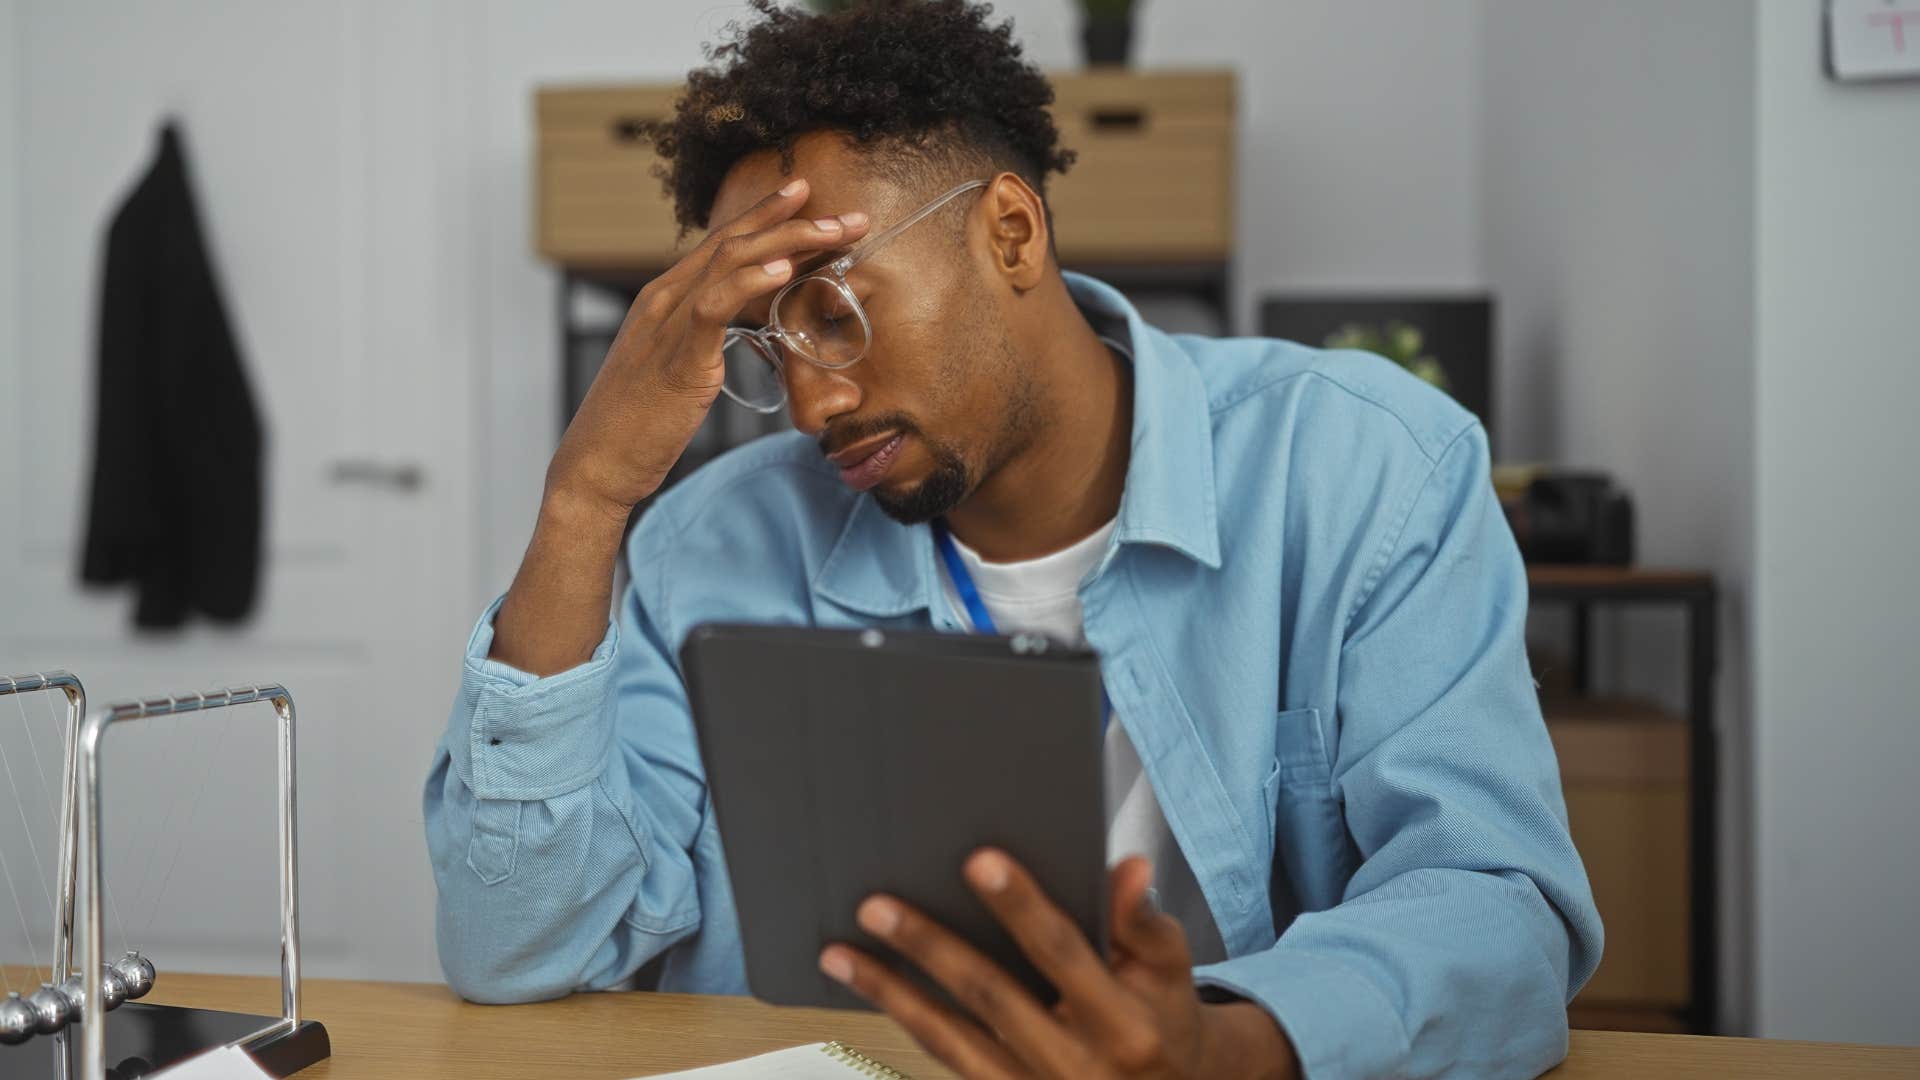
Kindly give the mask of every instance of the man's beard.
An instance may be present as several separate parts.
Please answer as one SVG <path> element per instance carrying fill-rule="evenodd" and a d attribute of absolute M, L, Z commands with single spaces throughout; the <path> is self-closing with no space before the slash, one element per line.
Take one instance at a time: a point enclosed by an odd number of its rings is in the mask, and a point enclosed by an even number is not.
<path fill-rule="evenodd" d="M 922 524 L 947 514 L 964 500 L 971 490 L 972 486 L 964 460 L 950 448 L 934 443 L 922 436 L 922 441 L 933 460 L 933 468 L 926 478 L 903 495 L 897 497 L 886 494 L 882 488 L 875 488 L 870 493 L 885 514 L 905 526 Z"/>
<path fill-rule="evenodd" d="M 1037 388 L 1021 368 L 1009 343 L 1002 341 L 997 351 L 1005 380 L 1000 429 L 985 445 L 982 454 L 985 460 L 978 471 L 970 469 L 966 458 L 955 448 L 931 438 L 904 416 L 897 422 L 916 436 L 927 449 L 934 465 L 924 480 L 903 495 L 892 496 L 878 486 L 869 492 L 886 515 L 903 525 L 919 525 L 950 514 L 1006 462 L 1029 449 L 1040 426 Z M 957 372 L 948 376 L 957 381 Z"/>

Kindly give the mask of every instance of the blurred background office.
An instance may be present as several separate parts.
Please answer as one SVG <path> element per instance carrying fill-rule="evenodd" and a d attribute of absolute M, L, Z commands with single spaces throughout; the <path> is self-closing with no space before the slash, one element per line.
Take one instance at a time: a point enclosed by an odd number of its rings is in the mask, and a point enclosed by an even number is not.
<path fill-rule="evenodd" d="M 1059 190 L 1063 260 L 1125 279 L 1151 317 L 1185 330 L 1359 339 L 1440 376 L 1490 427 L 1501 474 L 1537 573 L 1534 658 L 1551 705 L 1575 829 L 1609 922 L 1609 953 L 1575 1023 L 1917 1044 L 1920 896 L 1920 713 L 1908 650 L 1920 637 L 1920 581 L 1908 549 L 1920 521 L 1920 320 L 1920 80 L 1920 3 L 1907 0 L 1442 0 L 1000 0 L 1031 58 L 1060 76 L 1062 125 L 1112 184 Z M 507 584 L 528 536 L 548 455 L 629 288 L 657 266 L 659 197 L 621 104 L 666 93 L 745 5 L 673 0 L 0 0 L 0 672 L 78 671 L 96 702 L 270 679 L 292 687 L 301 706 L 302 894 L 309 975 L 438 979 L 418 792 L 474 617 Z M 128 739 L 109 755 L 108 872 L 133 941 L 170 970 L 275 971 L 270 732 L 231 721 Z M 238 361 L 241 387 L 178 398 L 129 394 L 100 353 L 111 339 L 108 224 L 151 173 L 171 119 L 190 196 L 186 218 L 218 287 L 210 317 Z M 240 602 L 157 604 L 166 581 L 80 581 L 113 434 L 127 415 L 157 431 L 256 431 L 259 476 L 174 470 L 163 489 L 116 474 L 110 506 L 163 490 L 142 520 L 174 537 L 227 513 L 262 530 Z M 18 811 L 0 798 L 0 842 L 35 930 L 48 908 L 24 875 L 51 855 L 45 793 L 20 771 Z M 1112 10 L 1126 26 L 1125 62 L 1088 76 L 1088 48 L 1110 48 Z M 1834 42 L 1883 58 L 1892 79 L 1859 79 Z M 0 734 L 18 771 L 34 750 L 0 707 Z M 0 907 L 0 956 L 25 955 L 22 928 Z M 717 429 L 709 449 L 752 433 Z"/>

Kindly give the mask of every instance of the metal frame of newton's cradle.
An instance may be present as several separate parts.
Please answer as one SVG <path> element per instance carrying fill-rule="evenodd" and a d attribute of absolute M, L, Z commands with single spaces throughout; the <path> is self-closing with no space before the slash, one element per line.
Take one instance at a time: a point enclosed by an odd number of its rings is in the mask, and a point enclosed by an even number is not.
<path fill-rule="evenodd" d="M 79 974 L 85 1007 L 78 1023 L 80 1080 L 142 1076 L 204 1050 L 234 1045 L 248 1052 L 266 1070 L 282 1078 L 330 1055 L 330 1041 L 323 1025 L 299 1014 L 300 985 L 294 704 L 290 692 L 277 684 L 119 703 L 85 716 L 85 691 L 78 679 L 64 671 L 9 679 L 3 694 L 60 688 L 68 697 L 69 733 L 62 785 L 61 866 L 53 961 L 56 986 L 70 975 Z M 101 744 L 112 725 L 156 717 L 208 711 L 260 702 L 271 703 L 277 720 L 278 832 L 282 1013 L 276 1018 L 139 1002 L 121 1005 L 118 1022 L 108 1021 L 90 1005 L 104 999 L 105 950 L 103 896 Z M 150 1037 L 168 1041 L 171 1057 L 153 1061 L 138 1054 L 139 1040 L 123 1046 L 119 1033 L 137 1027 Z M 42 1075 L 69 1080 L 68 1055 L 62 1051 L 52 1058 L 53 1070 Z M 131 1048 L 137 1052 L 110 1073 L 107 1058 L 109 1040 L 118 1056 Z M 64 1051 L 72 1029 L 50 1037 Z M 72 958 L 77 935 L 82 959 L 76 972 Z M 76 901 L 80 917 L 76 935 Z"/>

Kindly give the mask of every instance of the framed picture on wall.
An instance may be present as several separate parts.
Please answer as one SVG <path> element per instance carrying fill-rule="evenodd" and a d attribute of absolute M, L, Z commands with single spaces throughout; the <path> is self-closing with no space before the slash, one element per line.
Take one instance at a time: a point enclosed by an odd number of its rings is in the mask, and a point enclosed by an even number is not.
<path fill-rule="evenodd" d="M 1826 70 L 1830 78 L 1842 82 L 1857 82 L 1920 78 L 1920 0 L 1826 0 L 1825 13 Z"/>

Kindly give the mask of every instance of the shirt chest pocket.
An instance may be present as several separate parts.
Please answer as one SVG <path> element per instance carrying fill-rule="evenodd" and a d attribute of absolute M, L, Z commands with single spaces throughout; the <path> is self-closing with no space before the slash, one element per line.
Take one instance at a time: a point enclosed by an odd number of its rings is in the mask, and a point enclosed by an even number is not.
<path fill-rule="evenodd" d="M 1338 903 L 1345 883 L 1357 865 L 1357 854 L 1348 835 L 1343 808 L 1333 792 L 1330 754 L 1317 707 L 1281 711 L 1276 718 L 1275 761 L 1263 788 L 1270 830 L 1270 852 L 1275 881 L 1276 932 L 1297 913 L 1325 909 Z M 1284 905 L 1295 910 L 1279 910 Z"/>

